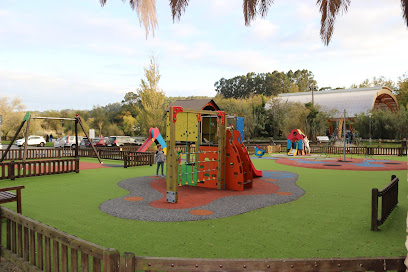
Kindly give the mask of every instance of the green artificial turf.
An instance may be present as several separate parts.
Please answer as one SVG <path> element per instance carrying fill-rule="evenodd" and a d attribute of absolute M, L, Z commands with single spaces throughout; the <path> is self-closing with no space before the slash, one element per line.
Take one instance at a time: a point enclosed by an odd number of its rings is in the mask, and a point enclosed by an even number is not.
<path fill-rule="evenodd" d="M 355 171 L 308 169 L 277 164 L 272 160 L 253 160 L 256 167 L 262 170 L 278 170 L 299 173 L 298 185 L 306 191 L 305 195 L 295 201 L 256 210 L 243 214 L 226 218 L 210 220 L 183 222 L 149 222 L 130 220 L 113 217 L 100 211 L 98 206 L 104 201 L 126 195 L 128 191 L 116 186 L 119 181 L 133 177 L 155 175 L 155 165 L 129 168 L 109 168 L 86 170 L 76 173 L 26 178 L 2 181 L 2 187 L 20 185 L 26 185 L 22 196 L 23 214 L 56 228 L 105 247 L 115 248 L 122 252 L 132 252 L 139 256 L 220 258 L 287 258 L 379 256 L 402 256 L 406 254 L 404 244 L 406 237 L 405 226 L 408 203 L 407 194 L 406 171 Z M 399 204 L 378 232 L 370 232 L 371 204 L 371 189 L 375 187 L 380 189 L 389 183 L 392 173 L 400 177 Z M 4 205 L 15 210 L 15 202 Z M 95 159 L 81 158 L 81 161 L 96 162 Z M 406 160 L 406 158 L 386 157 L 395 160 Z M 104 159 L 105 165 L 112 162 Z"/>

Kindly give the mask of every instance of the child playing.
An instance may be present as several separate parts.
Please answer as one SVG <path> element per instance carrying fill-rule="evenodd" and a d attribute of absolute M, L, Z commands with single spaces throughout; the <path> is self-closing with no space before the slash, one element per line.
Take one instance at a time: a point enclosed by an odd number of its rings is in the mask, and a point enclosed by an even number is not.
<path fill-rule="evenodd" d="M 157 146 L 157 150 L 154 159 L 157 164 L 156 175 L 157 177 L 158 175 L 160 166 L 161 168 L 161 176 L 165 177 L 164 176 L 163 171 L 164 163 L 166 160 L 166 154 L 165 156 L 163 149 L 162 151 L 162 147 L 159 143 Z"/>

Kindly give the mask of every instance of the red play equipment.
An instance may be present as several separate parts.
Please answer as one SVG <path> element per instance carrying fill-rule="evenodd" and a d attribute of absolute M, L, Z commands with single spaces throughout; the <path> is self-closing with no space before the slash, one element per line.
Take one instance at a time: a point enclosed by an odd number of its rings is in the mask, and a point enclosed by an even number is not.
<path fill-rule="evenodd" d="M 303 132 L 302 130 L 298 129 L 293 129 L 286 139 L 288 139 L 287 144 L 288 155 L 291 156 L 301 155 L 305 155 L 305 145 L 306 141 L 308 143 L 307 137 Z M 298 154 L 298 151 L 302 152 L 300 153 L 302 154 Z"/>
<path fill-rule="evenodd" d="M 161 144 L 162 147 L 165 154 L 167 153 L 167 147 L 166 143 L 163 138 L 159 131 L 159 130 L 156 126 L 155 128 L 151 127 L 149 130 L 149 136 L 143 144 L 137 151 L 138 152 L 146 152 L 147 150 L 153 142 L 156 142 L 156 144 Z"/>

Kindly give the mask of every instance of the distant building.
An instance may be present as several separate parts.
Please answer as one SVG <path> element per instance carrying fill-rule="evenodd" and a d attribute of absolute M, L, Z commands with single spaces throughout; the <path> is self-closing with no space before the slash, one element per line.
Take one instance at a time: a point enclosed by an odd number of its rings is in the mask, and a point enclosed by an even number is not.
<path fill-rule="evenodd" d="M 390 89 L 386 87 L 372 87 L 370 88 L 342 89 L 334 90 L 317 91 L 313 92 L 313 100 L 315 105 L 319 105 L 323 111 L 333 112 L 333 116 L 329 120 L 329 132 L 331 136 L 335 129 L 339 127 L 339 134 L 341 135 L 344 113 L 346 109 L 347 129 L 351 129 L 350 123 L 354 120 L 354 117 L 358 114 L 364 113 L 367 114 L 370 110 L 375 109 L 390 110 L 394 112 L 398 111 L 398 105 L 397 100 Z M 294 93 L 280 94 L 279 97 L 282 101 L 297 102 L 304 104 L 312 102 L 312 92 L 302 92 L 300 93 Z"/>

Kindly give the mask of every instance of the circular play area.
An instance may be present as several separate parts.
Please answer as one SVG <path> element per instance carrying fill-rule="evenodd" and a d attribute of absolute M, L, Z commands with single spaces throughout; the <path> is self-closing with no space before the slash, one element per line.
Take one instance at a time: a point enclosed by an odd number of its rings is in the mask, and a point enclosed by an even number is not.
<path fill-rule="evenodd" d="M 348 158 L 344 161 L 343 157 L 331 158 L 321 158 L 317 157 L 313 158 L 309 157 L 302 157 L 298 158 L 290 157 L 283 157 L 279 158 L 274 158 L 276 163 L 291 166 L 308 168 L 319 169 L 349 170 L 358 171 L 382 171 L 403 170 L 407 170 L 407 162 L 388 160 L 382 160 L 370 158 L 371 159 L 355 158 Z"/>
<path fill-rule="evenodd" d="M 183 186 L 179 187 L 179 191 L 180 199 L 177 204 L 170 203 L 166 201 L 166 183 L 165 178 L 152 176 L 132 178 L 119 182 L 118 186 L 131 192 L 129 195 L 106 201 L 100 205 L 100 210 L 106 213 L 120 218 L 137 220 L 165 222 L 193 221 L 229 217 L 269 206 L 289 202 L 295 200 L 305 194 L 304 190 L 296 185 L 298 175 L 294 173 L 281 171 L 263 171 L 263 177 L 259 177 L 254 180 L 256 184 L 251 190 L 240 191 L 226 190 L 216 190 L 209 188 L 193 186 Z"/>

